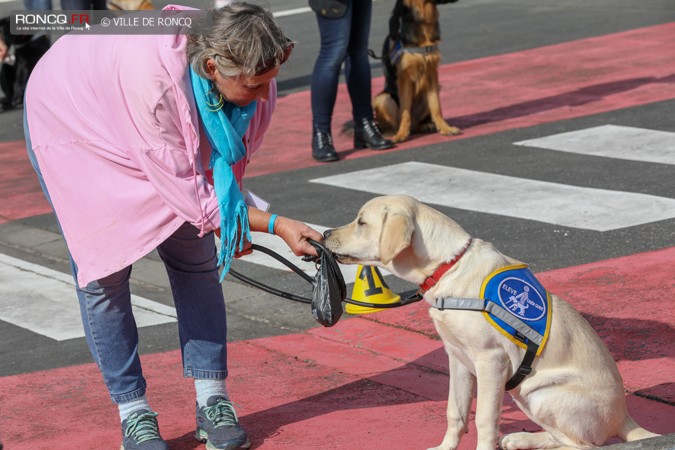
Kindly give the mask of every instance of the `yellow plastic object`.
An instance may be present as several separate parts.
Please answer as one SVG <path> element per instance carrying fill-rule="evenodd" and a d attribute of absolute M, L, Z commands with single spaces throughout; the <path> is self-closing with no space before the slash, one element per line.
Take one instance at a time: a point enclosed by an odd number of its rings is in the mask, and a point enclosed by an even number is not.
<path fill-rule="evenodd" d="M 384 280 L 382 275 L 377 267 L 362 266 L 360 264 L 355 281 L 351 298 L 354 300 L 374 304 L 388 304 L 400 302 L 400 296 L 391 291 Z M 347 303 L 345 309 L 348 314 L 364 314 L 371 313 L 383 310 L 385 308 L 376 308 L 360 306 Z"/>

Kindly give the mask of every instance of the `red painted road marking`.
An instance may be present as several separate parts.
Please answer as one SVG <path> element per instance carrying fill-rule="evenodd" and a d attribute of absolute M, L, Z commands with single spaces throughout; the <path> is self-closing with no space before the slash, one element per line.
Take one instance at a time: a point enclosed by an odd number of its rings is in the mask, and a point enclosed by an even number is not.
<path fill-rule="evenodd" d="M 675 46 L 671 45 L 675 23 L 672 23 L 518 52 L 441 66 L 439 77 L 442 85 L 441 99 L 445 117 L 466 131 L 462 136 L 447 138 L 435 134 L 419 136 L 391 151 L 398 151 L 447 141 L 451 139 L 461 139 L 583 116 L 675 98 Z M 247 176 L 256 176 L 318 165 L 310 156 L 311 114 L 309 91 L 304 91 L 280 98 L 265 142 L 248 167 Z M 0 208 L 0 223 L 50 212 L 28 163 L 23 141 L 0 144 L 0 191 L 4 195 Z M 346 159 L 375 155 L 371 150 L 353 150 L 351 138 L 338 132 L 341 125 L 351 119 L 351 109 L 345 86 L 341 85 L 334 115 L 334 140 L 339 153 Z M 378 77 L 373 79 L 373 92 L 382 88 L 383 79 Z"/>
<path fill-rule="evenodd" d="M 519 52 L 445 65 L 440 68 L 441 98 L 444 115 L 450 122 L 464 129 L 464 135 L 448 138 L 435 134 L 420 136 L 389 151 L 399 151 L 421 146 L 537 125 L 675 98 L 675 48 L 672 44 L 675 22 Z M 311 159 L 311 113 L 309 92 L 300 92 L 280 99 L 265 142 L 247 170 L 247 176 L 263 175 L 286 170 L 319 165 Z M 335 146 L 342 157 L 348 159 L 375 155 L 374 151 L 354 150 L 350 137 L 339 133 L 341 125 L 351 119 L 351 108 L 345 86 L 341 85 L 332 121 Z M 373 78 L 373 93 L 383 86 L 383 78 Z"/>
<path fill-rule="evenodd" d="M 0 224 L 14 220 L 49 213 L 51 209 L 43 194 L 36 176 L 30 164 L 23 141 L 16 142 L 0 143 L 0 191 L 2 198 L 0 205 Z"/>
<path fill-rule="evenodd" d="M 439 444 L 445 430 L 445 409 L 448 385 L 447 358 L 431 325 L 425 304 L 418 303 L 407 307 L 343 320 L 332 328 L 314 328 L 304 333 L 232 343 L 228 349 L 230 356 L 229 389 L 256 449 L 311 448 L 424 448 Z M 672 308 L 663 307 L 663 300 L 675 296 L 671 267 L 675 264 L 675 247 L 537 274 L 547 288 L 567 299 L 592 322 L 618 361 L 628 391 L 654 396 L 675 403 L 675 387 L 672 382 L 675 365 L 672 343 L 675 339 L 675 314 Z M 60 449 L 117 449 L 120 438 L 115 407 L 110 402 L 95 364 L 84 365 L 0 378 L 1 431 L 8 448 Z M 194 394 L 191 380 L 182 378 L 178 351 L 143 356 L 144 371 L 149 383 L 148 399 L 159 412 L 160 426 L 172 449 L 180 450 L 194 449 Z M 629 394 L 629 412 L 640 423 L 657 433 L 675 433 L 675 407 Z M 506 398 L 501 423 L 502 432 L 538 429 Z M 475 446 L 476 434 L 473 422 L 462 446 L 468 448 Z"/>
<path fill-rule="evenodd" d="M 675 310 L 666 302 L 675 291 L 673 280 L 673 267 L 675 263 L 675 246 L 665 249 L 536 274 L 546 288 L 567 301 L 585 317 L 601 336 L 616 359 L 628 390 L 646 395 L 652 395 L 675 404 L 675 385 L 672 380 L 675 369 Z M 419 303 L 404 308 L 380 312 L 363 318 L 392 326 L 415 330 L 429 336 L 435 336 L 436 332 L 429 320 L 426 306 Z M 313 332 L 328 334 L 332 333 L 331 329 L 320 329 Z M 352 339 L 364 339 L 360 334 Z"/>

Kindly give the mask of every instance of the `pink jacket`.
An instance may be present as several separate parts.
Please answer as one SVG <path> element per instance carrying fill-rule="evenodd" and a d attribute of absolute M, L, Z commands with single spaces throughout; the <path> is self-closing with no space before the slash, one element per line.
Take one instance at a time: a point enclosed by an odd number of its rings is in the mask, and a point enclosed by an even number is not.
<path fill-rule="evenodd" d="M 183 35 L 67 35 L 58 40 L 36 66 L 29 81 L 26 96 L 26 112 L 32 145 L 70 252 L 78 268 L 78 284 L 82 286 L 125 268 L 153 250 L 185 222 L 190 222 L 204 233 L 216 229 L 220 220 L 215 192 L 205 177 L 211 150 L 206 138 L 200 140 L 200 125 L 189 78 L 186 50 L 187 37 Z M 260 102 L 245 137 L 247 157 L 233 168 L 240 185 L 248 159 L 261 144 L 275 106 L 276 85 L 272 83 L 269 102 Z"/>

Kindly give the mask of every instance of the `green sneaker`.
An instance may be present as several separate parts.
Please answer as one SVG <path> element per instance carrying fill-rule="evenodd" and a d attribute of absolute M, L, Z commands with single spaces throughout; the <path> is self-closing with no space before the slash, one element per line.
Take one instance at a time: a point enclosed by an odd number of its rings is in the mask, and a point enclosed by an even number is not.
<path fill-rule="evenodd" d="M 122 423 L 123 442 L 120 450 L 168 450 L 167 443 L 160 437 L 156 412 L 145 410 L 139 410 L 134 412 L 126 419 Z"/>
<path fill-rule="evenodd" d="M 208 399 L 206 407 L 200 408 L 197 403 L 196 414 L 197 427 L 195 436 L 197 440 L 206 443 L 206 449 L 211 450 L 228 450 L 245 449 L 249 448 L 251 444 L 244 429 L 240 426 L 236 412 L 231 402 L 223 397 L 214 396 Z"/>

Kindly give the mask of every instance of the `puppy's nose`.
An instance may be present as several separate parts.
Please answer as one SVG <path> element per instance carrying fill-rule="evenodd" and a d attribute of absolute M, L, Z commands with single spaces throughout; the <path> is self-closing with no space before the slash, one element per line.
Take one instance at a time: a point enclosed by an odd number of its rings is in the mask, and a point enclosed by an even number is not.
<path fill-rule="evenodd" d="M 323 235 L 325 240 L 327 238 L 332 234 L 333 229 L 332 231 L 332 229 L 327 229 L 329 230 L 324 231 Z"/>

